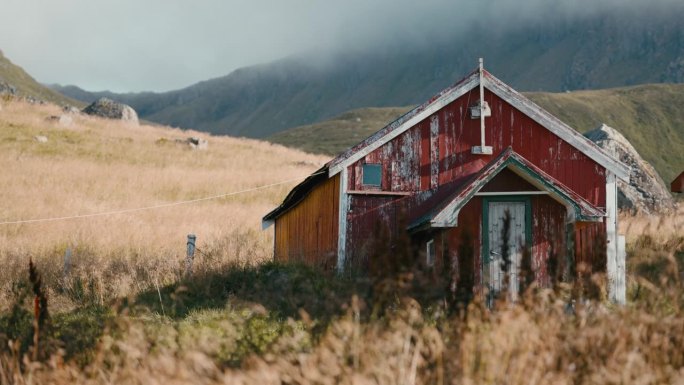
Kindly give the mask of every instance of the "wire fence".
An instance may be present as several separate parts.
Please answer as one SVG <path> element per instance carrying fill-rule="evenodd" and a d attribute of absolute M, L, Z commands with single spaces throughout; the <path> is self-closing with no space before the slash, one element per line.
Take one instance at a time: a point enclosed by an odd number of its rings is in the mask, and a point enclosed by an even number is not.
<path fill-rule="evenodd" d="M 13 225 L 52 222 L 70 220 L 116 215 L 133 213 L 150 210 L 173 207 L 183 205 L 212 200 L 234 196 L 278 186 L 301 180 L 304 176 L 298 177 L 278 182 L 242 190 L 221 194 L 199 198 L 188 200 L 165 203 L 141 207 L 107 211 L 94 213 L 71 215 L 67 216 L 27 219 L 6 221 L 0 222 L 0 225 Z"/>

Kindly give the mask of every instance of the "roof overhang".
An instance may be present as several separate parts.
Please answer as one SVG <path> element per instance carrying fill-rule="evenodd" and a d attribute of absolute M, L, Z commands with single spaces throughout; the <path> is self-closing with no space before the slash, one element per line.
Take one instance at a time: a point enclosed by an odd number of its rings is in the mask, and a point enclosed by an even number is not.
<path fill-rule="evenodd" d="M 547 192 L 550 197 L 567 208 L 567 220 L 571 222 L 592 222 L 601 221 L 606 215 L 604 211 L 596 207 L 566 186 L 515 152 L 509 147 L 472 177 L 445 201 L 429 214 L 420 218 L 408 226 L 409 231 L 417 231 L 432 228 L 454 227 L 458 225 L 458 215 L 461 209 L 490 181 L 504 169 L 509 169 L 516 174 L 540 190 Z"/>
<path fill-rule="evenodd" d="M 315 185 L 328 178 L 328 167 L 327 164 L 309 176 L 291 190 L 281 204 L 262 218 L 262 229 L 265 229 L 274 223 L 275 219 L 303 200 L 309 193 Z"/>
<path fill-rule="evenodd" d="M 474 71 L 455 85 L 442 91 L 426 102 L 403 115 L 396 120 L 375 133 L 357 145 L 352 147 L 334 159 L 329 164 L 329 177 L 338 173 L 344 168 L 362 158 L 376 149 L 382 146 L 425 119 L 442 108 L 465 94 L 475 87 L 479 85 L 479 76 L 478 71 Z"/>
<path fill-rule="evenodd" d="M 484 87 L 577 149 L 623 181 L 629 182 L 629 167 L 614 158 L 588 139 L 489 73 L 485 71 L 482 82 Z M 357 145 L 330 161 L 328 173 L 330 178 L 342 170 L 398 136 L 410 128 L 414 126 L 479 85 L 480 80 L 478 71 L 474 71 L 455 85 L 444 90 L 423 104 L 415 108 L 388 125 Z"/>

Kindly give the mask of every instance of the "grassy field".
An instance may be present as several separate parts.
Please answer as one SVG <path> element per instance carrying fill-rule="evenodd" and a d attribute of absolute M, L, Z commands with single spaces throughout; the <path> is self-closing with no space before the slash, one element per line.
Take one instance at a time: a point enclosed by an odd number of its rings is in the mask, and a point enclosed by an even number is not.
<path fill-rule="evenodd" d="M 519 304 L 499 303 L 495 312 L 487 311 L 477 299 L 465 310 L 450 295 L 449 279 L 410 269 L 397 276 L 351 278 L 325 275 L 304 266 L 271 263 L 271 232 L 261 232 L 259 218 L 282 199 L 294 182 L 280 186 L 215 200 L 111 216 L 0 226 L 0 384 L 88 384 L 111 383 L 150 384 L 451 384 L 500 383 L 515 384 L 676 383 L 684 377 L 684 230 L 684 209 L 665 217 L 621 217 L 621 231 L 628 233 L 628 306 L 617 307 L 605 301 L 605 279 L 600 276 L 550 289 L 531 289 Z M 161 127 L 134 126 L 77 115 L 69 127 L 45 120 L 59 109 L 13 102 L 0 105 L 0 159 L 4 167 L 0 182 L 0 221 L 66 216 L 156 205 L 243 190 L 306 176 L 327 159 L 263 142 L 207 135 Z M 35 262 L 50 313 L 45 322 L 41 321 L 36 345 L 32 284 L 29 278 L 29 258 Z M 199 250 L 191 277 L 182 276 L 187 233 L 197 233 Z M 196 135 L 209 139 L 208 151 L 195 151 L 174 140 Z M 579 299 L 580 285 L 599 287 L 596 294 L 567 307 L 571 298 Z M 65 273 L 64 257 L 67 248 L 73 251 L 70 266 Z M 48 137 L 47 144 L 34 140 L 36 134 Z"/>
<path fill-rule="evenodd" d="M 150 286 L 153 281 L 163 284 L 175 280 L 185 251 L 186 235 L 192 233 L 197 235 L 199 249 L 218 258 L 255 263 L 271 258 L 271 233 L 260 231 L 260 217 L 274 207 L 297 181 L 319 167 L 327 158 L 307 154 L 263 142 L 211 136 L 195 132 L 148 126 L 136 126 L 79 115 L 67 127 L 45 120 L 48 116 L 61 114 L 55 106 L 34 106 L 16 102 L 2 105 L 0 125 L 0 158 L 4 171 L 0 175 L 2 198 L 0 205 L 0 222 L 79 215 L 151 206 L 240 191 L 283 181 L 291 181 L 271 188 L 203 202 L 102 217 L 0 226 L 0 259 L 5 267 L 0 272 L 0 307 L 6 306 L 10 279 L 25 267 L 29 256 L 44 270 L 59 275 L 66 248 L 72 249 L 72 268 L 100 284 L 102 296 L 112 298 L 124 296 Z M 174 140 L 196 136 L 209 139 L 209 150 L 199 152 Z M 34 136 L 47 136 L 48 143 L 39 143 Z M 123 268 L 130 274 L 119 274 Z"/>
<path fill-rule="evenodd" d="M 684 104 L 684 84 L 654 84 L 621 88 L 561 93 L 524 93 L 530 99 L 580 132 L 589 131 L 605 123 L 621 132 L 634 146 L 641 155 L 654 166 L 663 179 L 668 183 L 684 169 L 684 109 L 678 107 Z M 385 108 L 365 108 L 350 111 L 332 119 L 310 125 L 290 129 L 266 138 L 271 141 L 310 152 L 336 155 L 367 137 L 408 111 L 412 107 L 389 107 Z"/>

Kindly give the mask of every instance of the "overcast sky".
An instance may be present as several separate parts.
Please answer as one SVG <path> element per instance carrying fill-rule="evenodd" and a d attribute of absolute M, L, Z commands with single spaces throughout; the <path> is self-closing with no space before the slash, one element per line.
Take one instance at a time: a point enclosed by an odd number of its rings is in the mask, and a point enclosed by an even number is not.
<path fill-rule="evenodd" d="M 640 2 L 635 0 L 343 0 L 60 0 L 0 0 L 0 48 L 8 58 L 25 69 L 40 82 L 78 85 L 88 90 L 137 91 L 148 90 L 161 91 L 180 88 L 202 80 L 227 74 L 236 68 L 269 61 L 304 52 L 365 47 L 400 41 L 412 44 L 428 44 L 432 38 L 453 32 L 482 17 L 499 18 L 494 24 L 513 24 L 531 18 L 574 17 Z M 650 7 L 657 3 L 667 4 L 682 0 L 641 1 Z"/>

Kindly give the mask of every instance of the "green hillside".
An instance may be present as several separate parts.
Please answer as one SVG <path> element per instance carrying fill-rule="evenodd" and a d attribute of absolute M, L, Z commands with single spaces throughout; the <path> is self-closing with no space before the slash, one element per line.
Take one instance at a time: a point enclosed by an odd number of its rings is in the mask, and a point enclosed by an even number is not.
<path fill-rule="evenodd" d="M 652 164 L 667 183 L 684 170 L 684 96 L 684 84 L 658 84 L 601 90 L 564 93 L 531 93 L 526 95 L 548 111 L 581 132 L 585 132 L 594 128 L 603 123 L 615 128 L 629 140 L 644 158 Z"/>
<path fill-rule="evenodd" d="M 384 108 L 364 108 L 352 110 L 328 120 L 283 131 L 266 139 L 270 141 L 299 149 L 312 153 L 318 153 L 334 155 L 359 142 L 398 117 L 410 110 L 413 107 L 386 107 Z"/>
<path fill-rule="evenodd" d="M 625 135 L 646 160 L 650 161 L 665 181 L 669 181 L 684 169 L 684 108 L 684 85 L 659 84 L 601 90 L 558 93 L 526 93 L 528 97 L 568 124 L 581 132 L 585 132 L 605 123 L 617 129 Z M 389 107 L 387 108 L 364 108 L 349 111 L 329 120 L 290 129 L 266 138 L 273 142 L 315 153 L 334 155 L 357 143 L 407 111 L 411 107 Z"/>
<path fill-rule="evenodd" d="M 60 105 L 65 105 L 82 106 L 83 103 L 70 98 L 45 86 L 41 85 L 20 67 L 12 63 L 0 50 L 0 86 L 3 85 L 14 87 L 18 96 L 25 97 L 31 97 L 36 99 L 54 103 Z"/>

